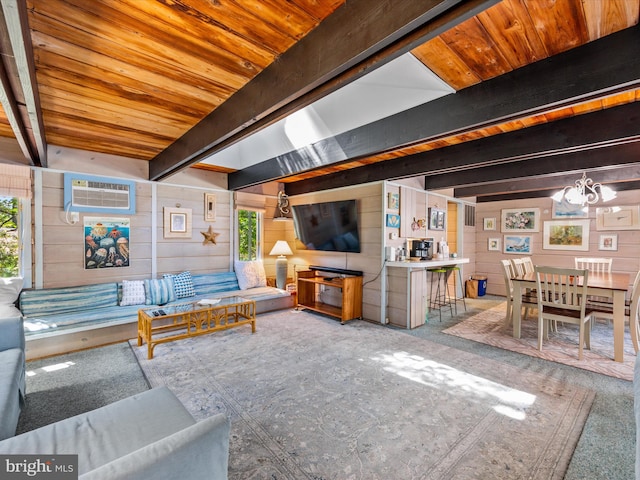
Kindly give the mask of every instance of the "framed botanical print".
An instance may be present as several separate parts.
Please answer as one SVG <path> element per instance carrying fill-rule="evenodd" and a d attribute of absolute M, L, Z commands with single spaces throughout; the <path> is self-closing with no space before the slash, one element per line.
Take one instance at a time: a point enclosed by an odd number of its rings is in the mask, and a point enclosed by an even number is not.
<path fill-rule="evenodd" d="M 483 229 L 486 230 L 496 230 L 496 218 L 484 218 L 483 221 Z"/>
<path fill-rule="evenodd" d="M 540 214 L 540 208 L 528 208 L 524 209 L 501 209 L 501 229 L 503 233 L 513 233 L 517 232 L 532 233 L 539 232 Z"/>
<path fill-rule="evenodd" d="M 500 246 L 501 242 L 501 238 L 489 238 L 488 241 L 488 251 L 499 251 L 501 250 Z"/>
<path fill-rule="evenodd" d="M 589 251 L 589 220 L 554 220 L 544 222 L 543 243 L 543 249 Z"/>

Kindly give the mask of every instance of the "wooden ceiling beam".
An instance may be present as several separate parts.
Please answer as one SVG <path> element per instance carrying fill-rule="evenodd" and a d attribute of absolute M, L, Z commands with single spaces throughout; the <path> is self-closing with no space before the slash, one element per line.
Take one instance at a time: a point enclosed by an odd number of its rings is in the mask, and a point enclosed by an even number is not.
<path fill-rule="evenodd" d="M 568 185 L 572 185 L 584 172 L 596 182 L 609 185 L 615 190 L 618 184 L 633 181 L 640 181 L 640 165 L 639 160 L 640 144 L 628 144 L 589 152 L 586 156 L 578 153 L 570 155 L 571 158 L 538 159 L 515 163 L 504 166 L 487 167 L 481 172 L 483 176 L 500 171 L 502 179 L 486 180 L 467 186 L 453 186 L 455 197 L 475 197 L 500 194 L 529 193 L 534 193 L 541 190 L 558 190 Z M 566 169 L 557 168 L 560 172 L 544 171 L 544 166 L 537 166 L 548 161 L 566 165 Z M 600 167 L 602 160 L 608 156 L 615 156 L 620 163 L 614 166 Z M 473 179 L 472 174 L 478 173 L 477 168 L 460 173 L 457 177 L 466 177 L 461 180 Z M 524 171 L 531 172 L 532 176 L 528 178 L 521 173 Z"/>
<path fill-rule="evenodd" d="M 9 82 L 8 76 L 6 84 L 3 80 L 4 95 L 8 99 L 23 99 L 26 110 L 25 115 L 19 114 L 18 102 L 11 108 L 12 113 L 6 113 L 14 116 L 15 126 L 12 122 L 12 127 L 25 156 L 30 160 L 33 165 L 47 167 L 47 146 L 43 119 L 37 83 L 30 29 L 28 23 L 26 2 L 19 0 L 0 0 L 4 21 L 3 28 L 8 36 L 13 54 L 11 58 L 6 58 L 2 61 L 12 61 L 19 78 L 19 82 L 12 86 L 13 90 L 9 93 L 6 89 Z M 14 91 L 19 88 L 19 92 Z"/>
<path fill-rule="evenodd" d="M 296 150 L 233 173 L 229 175 L 229 188 L 233 190 L 286 177 L 293 174 L 355 159 L 364 158 L 384 152 L 474 130 L 572 105 L 611 94 L 640 87 L 640 26 L 635 26 L 552 57 L 534 63 L 498 77 L 350 131 L 316 143 L 307 149 Z M 308 155 L 310 149 L 315 155 Z"/>
<path fill-rule="evenodd" d="M 229 145 L 228 140 L 238 141 L 252 131 L 241 132 L 270 115 L 270 123 L 324 96 L 408 51 L 427 39 L 481 12 L 499 0 L 351 0 L 343 5 L 220 106 L 162 152 L 149 162 L 150 180 L 160 180 Z M 445 22 L 439 22 L 436 29 L 417 38 L 411 34 L 435 19 L 441 18 L 451 10 L 456 12 Z M 377 57 L 374 63 L 367 60 L 398 42 L 405 46 L 389 51 L 386 57 Z M 314 93 L 314 89 L 326 85 L 338 76 L 350 70 L 348 78 L 344 76 L 329 87 L 322 88 L 320 94 Z M 357 65 L 365 65 L 358 70 Z M 304 101 L 298 100 L 307 95 Z"/>
<path fill-rule="evenodd" d="M 477 196 L 476 203 L 483 203 L 501 201 L 507 201 L 523 199 L 549 197 L 558 190 L 546 189 L 544 190 L 540 190 L 528 192 L 522 192 L 514 193 L 489 195 L 478 197 Z M 627 191 L 640 189 L 640 181 L 627 181 L 627 182 L 616 184 L 614 189 L 617 191 Z"/>
<path fill-rule="evenodd" d="M 498 165 L 497 172 L 489 175 L 499 175 L 508 163 L 545 157 L 553 159 L 545 169 L 561 166 L 560 155 L 588 149 L 596 149 L 640 140 L 640 102 L 624 105 L 560 120 L 519 130 L 412 155 L 286 184 L 286 190 L 289 195 L 305 193 L 388 179 L 397 179 L 425 175 L 429 176 L 428 189 L 434 189 L 465 185 L 459 172 L 484 166 Z M 594 166 L 606 165 L 616 160 L 611 157 L 602 159 L 605 163 Z M 475 176 L 481 175 L 477 169 Z M 476 177 L 468 176 L 472 181 Z M 451 183 L 454 178 L 457 183 Z"/>

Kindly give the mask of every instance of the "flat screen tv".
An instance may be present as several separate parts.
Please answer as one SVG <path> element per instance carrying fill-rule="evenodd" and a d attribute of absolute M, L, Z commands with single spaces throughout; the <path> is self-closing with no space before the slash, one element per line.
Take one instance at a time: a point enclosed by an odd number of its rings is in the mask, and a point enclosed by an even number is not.
<path fill-rule="evenodd" d="M 360 253 L 360 244 L 358 228 L 358 216 L 356 200 L 338 201 L 291 206 L 297 238 L 310 250 Z"/>

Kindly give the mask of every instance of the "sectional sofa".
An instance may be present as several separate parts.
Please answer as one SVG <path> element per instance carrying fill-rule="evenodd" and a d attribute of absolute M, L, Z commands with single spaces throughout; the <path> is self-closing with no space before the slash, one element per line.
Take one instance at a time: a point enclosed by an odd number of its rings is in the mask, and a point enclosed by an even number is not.
<path fill-rule="evenodd" d="M 66 454 L 78 455 L 78 478 L 82 480 L 174 480 L 227 479 L 230 422 L 224 413 L 196 422 L 175 395 L 164 386 L 140 393 L 89 412 L 82 414 L 0 441 L 0 453 L 9 454 L 61 455 Z"/>
<path fill-rule="evenodd" d="M 57 288 L 35 289 L 25 289 L 20 294 L 19 307 L 24 319 L 27 338 L 75 328 L 92 328 L 111 325 L 137 322 L 137 313 L 140 308 L 144 308 L 196 301 L 201 299 L 237 295 L 256 301 L 257 313 L 293 307 L 293 299 L 289 292 L 273 287 L 261 286 L 243 281 L 241 286 L 237 273 L 233 271 L 193 275 L 188 272 L 164 276 L 173 278 L 176 285 L 179 279 L 185 277 L 190 278 L 190 288 L 181 295 L 178 288 L 174 288 L 175 295 L 162 297 L 162 291 L 151 297 L 142 295 L 137 302 L 122 302 L 125 295 L 125 289 L 131 282 L 126 281 Z M 165 278 L 157 280 L 145 280 L 145 285 L 154 291 L 161 290 L 163 286 L 160 282 Z"/>

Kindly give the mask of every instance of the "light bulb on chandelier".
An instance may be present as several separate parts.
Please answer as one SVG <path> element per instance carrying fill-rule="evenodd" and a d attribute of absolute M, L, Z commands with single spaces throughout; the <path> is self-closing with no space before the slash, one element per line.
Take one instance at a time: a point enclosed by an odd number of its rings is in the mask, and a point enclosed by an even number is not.
<path fill-rule="evenodd" d="M 594 204 L 601 200 L 605 202 L 616 198 L 616 192 L 609 187 L 596 182 L 586 176 L 586 172 L 583 172 L 581 179 L 576 180 L 574 186 L 567 186 L 554 194 L 551 198 L 559 203 L 564 199 L 571 204 L 584 206 Z"/>

